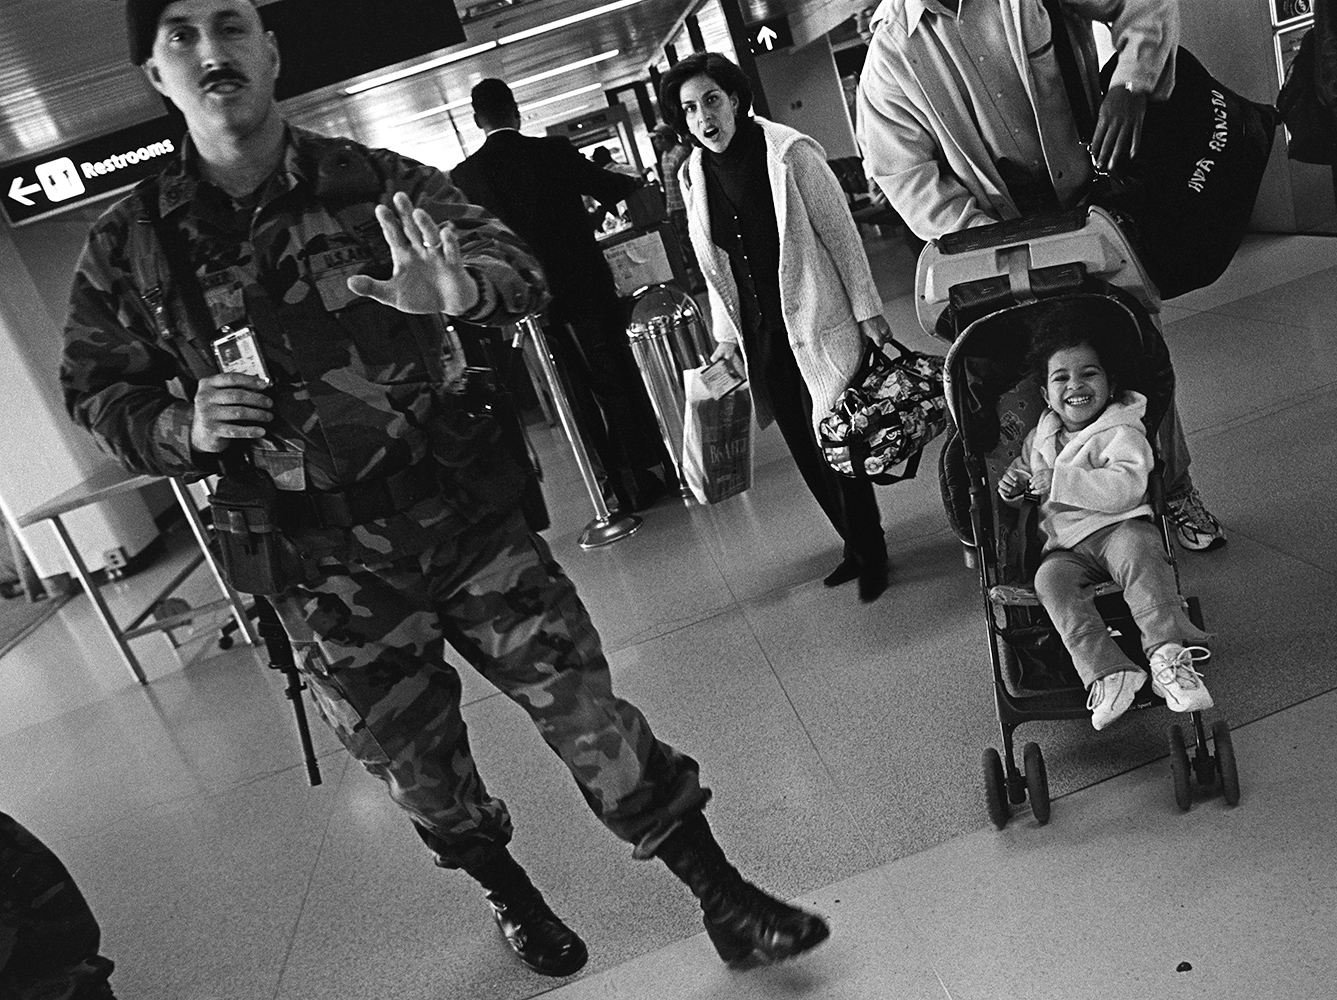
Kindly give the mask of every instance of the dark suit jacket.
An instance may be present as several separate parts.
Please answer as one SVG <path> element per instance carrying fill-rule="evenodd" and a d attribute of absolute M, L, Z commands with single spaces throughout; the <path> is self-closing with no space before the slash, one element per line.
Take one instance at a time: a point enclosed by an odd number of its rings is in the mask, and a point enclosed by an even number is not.
<path fill-rule="evenodd" d="M 562 319 L 561 314 L 595 298 L 616 296 L 612 277 L 597 242 L 581 195 L 588 195 L 610 207 L 642 185 L 637 179 L 604 170 L 582 156 L 568 140 L 560 137 L 528 137 L 510 129 L 491 133 L 482 147 L 452 170 L 451 179 L 470 201 L 487 209 L 527 242 L 544 267 L 554 298 L 553 319 Z"/>

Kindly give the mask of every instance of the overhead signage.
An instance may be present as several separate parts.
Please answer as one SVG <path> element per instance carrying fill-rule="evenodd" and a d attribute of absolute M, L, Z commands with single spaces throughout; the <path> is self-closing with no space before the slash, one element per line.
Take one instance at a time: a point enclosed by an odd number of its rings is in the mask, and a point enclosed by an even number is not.
<path fill-rule="evenodd" d="M 49 151 L 41 156 L 0 167 L 0 201 L 11 224 L 17 226 L 97 200 L 127 189 L 139 181 L 160 171 L 180 148 L 184 127 L 177 119 L 165 115 L 160 118 L 87 141 Z"/>
<path fill-rule="evenodd" d="M 755 56 L 793 46 L 793 38 L 787 15 L 782 15 L 746 25 L 750 49 Z"/>

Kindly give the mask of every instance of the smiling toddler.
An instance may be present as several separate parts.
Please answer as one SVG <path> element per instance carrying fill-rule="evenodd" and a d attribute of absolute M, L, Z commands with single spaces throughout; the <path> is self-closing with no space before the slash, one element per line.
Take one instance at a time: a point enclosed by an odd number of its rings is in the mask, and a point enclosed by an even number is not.
<path fill-rule="evenodd" d="M 1150 663 L 1153 691 L 1177 712 L 1202 711 L 1214 703 L 1195 666 L 1211 654 L 1199 644 L 1210 638 L 1188 620 L 1147 494 L 1154 457 L 1143 423 L 1148 399 L 1120 386 L 1112 364 L 1119 356 L 1109 330 L 1072 303 L 1053 311 L 1034 341 L 1030 359 L 1036 372 L 1043 373 L 1046 410 L 1023 444 L 1022 453 L 999 479 L 999 495 L 1011 506 L 1037 502 L 1044 553 L 1035 581 L 1036 593 L 1062 638 L 1087 689 L 1093 727 L 1099 731 L 1125 713 L 1147 677 L 1114 642 L 1094 603 L 1094 585 L 1110 578 L 1118 584 L 1141 633 L 1143 649 Z"/>

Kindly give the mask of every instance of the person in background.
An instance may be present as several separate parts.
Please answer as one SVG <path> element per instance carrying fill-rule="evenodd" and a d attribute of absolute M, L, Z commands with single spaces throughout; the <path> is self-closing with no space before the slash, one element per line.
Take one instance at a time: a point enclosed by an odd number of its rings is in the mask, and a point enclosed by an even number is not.
<path fill-rule="evenodd" d="M 1320 103 L 1326 108 L 1331 120 L 1333 134 L 1337 134 L 1337 25 L 1331 0 L 1312 0 L 1314 41 L 1315 45 L 1314 80 L 1315 93 Z M 1334 196 L 1337 196 L 1337 161 L 1331 167 Z"/>
<path fill-rule="evenodd" d="M 666 123 L 661 123 L 655 127 L 651 134 L 652 144 L 658 157 L 658 166 L 665 197 L 667 214 L 689 268 L 689 282 L 693 288 L 699 287 L 700 275 L 696 268 L 689 235 L 686 206 L 683 199 L 679 173 L 690 154 L 692 147 L 683 141 L 675 129 Z"/>
<path fill-rule="evenodd" d="M 640 180 L 644 179 L 641 174 L 635 167 L 614 158 L 611 151 L 607 147 L 601 146 L 594 149 L 591 155 L 591 161 L 600 168 L 611 172 Z"/>
<path fill-rule="evenodd" d="M 1055 0 L 1086 83 L 1086 108 L 1072 109 L 1055 51 L 1049 15 L 1042 0 L 883 0 L 871 20 L 873 35 L 860 79 L 856 129 L 866 168 L 913 232 L 927 242 L 961 229 L 1075 207 L 1088 192 L 1097 168 L 1111 171 L 1137 151 L 1147 101 L 1166 97 L 1172 92 L 1179 27 L 1178 0 Z M 1181 546 L 1191 550 L 1209 550 L 1226 543 L 1226 530 L 1205 505 L 1188 472 L 1191 458 L 1176 406 L 1172 406 L 1158 433 L 1165 464 L 1168 511 Z M 1107 93 L 1101 99 L 1092 21 L 1108 22 L 1119 59 Z M 1079 136 L 1077 115 L 1097 108 L 1089 147 Z"/>
<path fill-rule="evenodd" d="M 450 178 L 471 201 L 486 208 L 522 238 L 542 264 L 552 295 L 545 324 L 571 385 L 573 409 L 606 474 L 618 508 L 631 513 L 648 507 L 667 494 L 673 472 L 626 335 L 624 311 L 609 267 L 596 240 L 582 197 L 589 196 L 609 208 L 642 186 L 639 179 L 604 170 L 585 158 L 563 137 L 529 137 L 520 133 L 520 113 L 508 84 L 491 77 L 476 84 L 471 93 L 475 121 L 487 136 L 485 144 L 453 169 Z"/>
<path fill-rule="evenodd" d="M 794 129 L 751 115 L 751 85 L 740 68 L 718 53 L 696 53 L 675 63 L 661 81 L 660 106 L 667 122 L 696 145 L 680 174 L 692 243 L 708 287 L 717 359 L 742 352 L 760 425 L 776 421 L 807 486 L 845 543 L 841 562 L 823 581 L 831 587 L 857 579 L 860 599 L 870 603 L 886 590 L 889 563 L 873 485 L 837 474 L 826 462 L 814 429 L 856 373 L 869 341 L 879 345 L 891 338 L 881 300 L 845 196 L 818 143 Z"/>
<path fill-rule="evenodd" d="M 60 377 L 69 414 L 131 471 L 196 478 L 220 471 L 225 450 L 270 475 L 285 575 L 272 598 L 321 713 L 353 756 L 387 788 L 441 868 L 461 869 L 478 882 L 509 947 L 530 969 L 548 976 L 570 976 L 587 962 L 586 944 L 553 912 L 508 848 L 514 831 L 506 804 L 488 792 L 471 753 L 457 670 L 443 659 L 446 643 L 526 713 L 568 769 L 593 813 L 640 858 L 658 857 L 700 899 L 704 923 L 722 957 L 735 964 L 774 962 L 804 952 L 829 936 L 824 920 L 769 896 L 739 875 L 716 842 L 702 811 L 710 797 L 693 759 L 656 738 L 642 712 L 614 694 L 601 641 L 577 593 L 541 537 L 528 530 L 518 504 L 523 472 L 459 394 L 464 367 L 446 319 L 498 326 L 540 309 L 548 294 L 538 264 L 515 234 L 462 196 L 439 171 L 396 154 L 306 132 L 286 123 L 274 98 L 280 51 L 251 0 L 127 0 L 131 59 L 186 118 L 188 137 L 164 172 L 109 208 L 94 225 L 75 274 Z M 216 371 L 210 347 L 222 328 L 247 331 L 268 375 Z"/>
<path fill-rule="evenodd" d="M 68 870 L 47 846 L 10 816 L 0 811 L 0 996 L 10 1000 L 115 1000 L 108 980 L 115 964 L 100 954 L 101 928 Z"/>

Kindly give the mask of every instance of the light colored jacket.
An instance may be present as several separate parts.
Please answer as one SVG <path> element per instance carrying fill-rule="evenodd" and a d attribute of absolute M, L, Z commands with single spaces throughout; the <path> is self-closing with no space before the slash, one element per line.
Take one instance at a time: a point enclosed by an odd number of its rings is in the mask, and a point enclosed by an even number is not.
<path fill-rule="evenodd" d="M 779 280 L 782 311 L 790 346 L 813 401 L 813 425 L 827 414 L 860 365 L 866 341 L 857 323 L 882 314 L 882 303 L 844 193 L 826 161 L 825 151 L 815 140 L 791 128 L 757 117 L 766 139 L 768 172 L 779 232 Z M 727 254 L 712 242 L 703 150 L 695 148 L 678 175 L 688 213 L 689 235 L 708 287 L 714 340 L 737 343 L 746 356 L 741 337 L 741 311 L 738 292 Z"/>
<path fill-rule="evenodd" d="M 964 77 L 942 42 L 924 21 L 924 0 L 883 0 L 873 17 L 874 32 L 858 88 L 857 133 L 867 172 L 877 182 L 908 226 L 921 238 L 930 241 L 950 232 L 1020 216 L 975 121 L 970 93 L 962 93 L 961 80 L 970 88 L 974 77 Z M 1179 0 L 1060 0 L 1083 72 L 1092 108 L 1099 108 L 1097 57 L 1091 21 L 1108 23 L 1120 59 L 1110 85 L 1166 99 L 1174 87 L 1174 58 L 1179 40 Z M 1039 5 L 1042 0 L 961 0 L 965 3 L 1002 3 L 1008 52 L 1034 108 L 1037 83 L 1028 54 L 1048 50 L 1051 37 L 1031 37 L 1048 18 L 1027 15 L 1028 5 Z M 1072 124 L 1048 119 L 1023 125 L 1038 128 L 1041 147 L 1053 151 L 1057 142 L 1072 142 Z M 1058 177 L 1050 174 L 1061 204 L 1071 206 L 1083 195 L 1091 175 Z M 1061 79 L 1047 83 L 1062 88 Z"/>
<path fill-rule="evenodd" d="M 1153 514 L 1146 497 L 1154 456 L 1142 422 L 1148 400 L 1140 394 L 1128 390 L 1120 401 L 1111 401 L 1095 422 L 1072 436 L 1060 450 L 1057 440 L 1063 424 L 1053 411 L 1047 409 L 1024 443 L 1020 456 L 1010 465 L 1033 474 L 1040 469 L 1052 469 L 1050 494 L 1040 505 L 1040 529 L 1045 541 L 1044 552 L 1069 548 L 1098 530 L 1121 521 Z"/>

